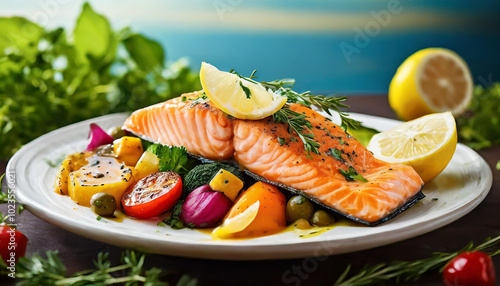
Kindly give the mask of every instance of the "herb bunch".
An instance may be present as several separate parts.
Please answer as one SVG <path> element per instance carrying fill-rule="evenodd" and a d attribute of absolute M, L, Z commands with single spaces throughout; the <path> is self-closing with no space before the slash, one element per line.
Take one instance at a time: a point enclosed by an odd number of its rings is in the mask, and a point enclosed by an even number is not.
<path fill-rule="evenodd" d="M 185 92 L 200 89 L 198 75 L 190 70 L 185 59 L 166 65 L 166 57 L 163 47 L 157 42 L 127 28 L 113 30 L 107 18 L 95 12 L 88 3 L 85 3 L 72 31 L 62 28 L 46 29 L 22 17 L 0 17 L 0 160 L 8 159 L 19 147 L 39 136 L 59 127 L 86 119 L 112 112 L 130 111 L 175 97 Z"/>
<path fill-rule="evenodd" d="M 474 90 L 474 95 L 471 103 L 467 111 L 461 116 L 457 118 L 459 140 L 472 148 L 477 150 L 491 146 L 500 145 L 500 83 L 496 82 L 487 88 L 478 85 Z"/>
<path fill-rule="evenodd" d="M 470 251 L 481 251 L 489 248 L 500 242 L 500 236 L 493 238 L 487 238 L 484 242 L 479 245 L 475 246 L 472 242 L 457 252 L 447 253 L 436 252 L 429 258 L 412 261 L 397 261 L 390 263 L 382 263 L 369 267 L 365 267 L 358 273 L 348 278 L 350 270 L 350 266 L 348 266 L 335 283 L 334 286 L 354 286 L 377 285 L 390 282 L 402 283 L 415 282 L 423 275 L 431 271 L 437 270 L 442 271 L 448 262 L 460 253 Z M 500 254 L 500 249 L 487 254 L 493 256 Z"/>

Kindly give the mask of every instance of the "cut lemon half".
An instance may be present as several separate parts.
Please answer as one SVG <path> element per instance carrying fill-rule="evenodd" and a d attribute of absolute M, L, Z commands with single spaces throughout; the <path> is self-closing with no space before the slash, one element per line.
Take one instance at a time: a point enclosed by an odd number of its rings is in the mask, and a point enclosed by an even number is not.
<path fill-rule="evenodd" d="M 450 111 L 456 116 L 464 112 L 471 100 L 473 93 L 473 82 L 471 74 L 467 65 L 463 59 L 453 51 L 441 48 L 427 48 L 419 51 L 407 58 L 398 69 L 390 84 L 389 91 L 389 102 L 391 107 L 402 120 L 411 120 L 427 114 Z"/>
<path fill-rule="evenodd" d="M 252 223 L 256 217 L 259 211 L 260 203 L 261 202 L 257 201 L 250 206 L 246 210 L 230 219 L 225 219 L 222 225 L 214 229 L 212 233 L 212 237 L 219 237 L 221 238 L 230 236 L 232 234 L 242 231 Z"/>
<path fill-rule="evenodd" d="M 374 155 L 378 159 L 392 163 L 402 163 L 412 166 L 426 184 L 443 171 L 452 158 L 456 148 L 457 142 L 457 134 L 455 121 L 451 112 L 435 114 L 427 115 L 417 119 L 402 124 L 387 131 L 374 135 L 367 147 Z"/>
<path fill-rule="evenodd" d="M 287 97 L 268 90 L 261 85 L 249 81 L 242 78 L 235 74 L 218 70 L 217 68 L 207 63 L 203 62 L 200 71 L 200 79 L 203 89 L 210 101 L 227 114 L 240 119 L 249 119 L 256 120 L 265 118 L 273 114 L 283 107 L 287 100 Z"/>

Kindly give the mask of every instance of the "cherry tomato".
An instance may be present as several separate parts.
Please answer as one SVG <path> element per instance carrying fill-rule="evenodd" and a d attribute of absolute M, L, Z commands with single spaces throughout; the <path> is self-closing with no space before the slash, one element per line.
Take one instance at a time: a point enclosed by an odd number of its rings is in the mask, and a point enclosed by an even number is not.
<path fill-rule="evenodd" d="M 443 271 L 443 279 L 446 286 L 470 286 L 493 286 L 495 283 L 495 272 L 492 260 L 490 256 L 480 251 L 475 251 L 473 252 L 465 252 L 458 255 L 446 265 Z"/>
<path fill-rule="evenodd" d="M 122 206 L 125 213 L 130 216 L 135 218 L 144 219 L 158 216 L 173 207 L 179 199 L 182 193 L 182 183 L 180 175 L 174 172 L 169 171 L 167 172 L 161 172 L 152 174 L 138 181 L 129 187 L 122 199 Z"/>
<path fill-rule="evenodd" d="M 28 240 L 24 234 L 17 230 L 3 224 L 0 228 L 0 254 L 2 258 L 9 266 L 17 262 L 18 258 L 24 257 Z"/>

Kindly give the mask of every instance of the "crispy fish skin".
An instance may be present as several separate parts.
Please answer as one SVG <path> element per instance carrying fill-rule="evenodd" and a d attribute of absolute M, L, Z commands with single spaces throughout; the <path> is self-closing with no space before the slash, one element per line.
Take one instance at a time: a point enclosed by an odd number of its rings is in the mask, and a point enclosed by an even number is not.
<path fill-rule="evenodd" d="M 180 97 L 136 111 L 124 123 L 123 128 L 147 139 L 171 146 L 184 146 L 191 153 L 212 160 L 227 160 L 232 158 L 241 166 L 253 173 L 267 180 L 300 190 L 310 197 L 324 205 L 348 216 L 370 224 L 383 220 L 417 196 L 423 186 L 423 182 L 416 172 L 410 166 L 386 163 L 377 159 L 355 139 L 344 132 L 341 128 L 310 108 L 299 104 L 289 104 L 292 110 L 306 115 L 313 126 L 311 132 L 315 135 L 314 140 L 320 144 L 320 154 L 307 154 L 301 141 L 294 135 L 289 135 L 286 125 L 275 123 L 270 117 L 260 120 L 242 120 L 230 118 L 209 102 L 194 104 L 192 100 L 183 101 Z M 339 170 L 348 172 L 350 167 L 367 180 L 367 182 L 346 178 Z M 187 94 L 187 98 L 192 98 L 198 94 Z"/>

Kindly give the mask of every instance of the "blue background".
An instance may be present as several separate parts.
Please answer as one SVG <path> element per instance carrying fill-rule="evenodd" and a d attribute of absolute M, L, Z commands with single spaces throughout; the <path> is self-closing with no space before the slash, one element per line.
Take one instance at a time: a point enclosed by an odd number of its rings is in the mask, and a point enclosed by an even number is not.
<path fill-rule="evenodd" d="M 296 90 L 330 91 L 346 93 L 381 93 L 387 91 L 389 83 L 397 68 L 405 58 L 422 48 L 431 47 L 444 47 L 454 50 L 466 60 L 472 72 L 475 83 L 487 85 L 493 81 L 500 81 L 500 1 L 372 1 L 362 0 L 336 1 L 314 0 L 307 1 L 291 0 L 184 0 L 151 0 L 145 1 L 125 0 L 119 1 L 102 0 L 90 2 L 94 9 L 108 17 L 115 29 L 128 26 L 161 42 L 167 50 L 167 58 L 172 61 L 187 56 L 193 69 L 198 69 L 202 61 L 209 62 L 224 70 L 234 69 L 243 74 L 249 74 L 257 68 L 259 79 L 266 80 L 289 77 L 297 79 Z M 52 27 L 63 26 L 72 27 L 84 1 L 52 0 L 26 0 L 0 3 L 0 15 L 22 15 L 42 25 Z M 340 45 L 352 47 L 357 51 L 347 56 Z M 364 43 L 355 44 L 361 33 L 366 36 Z M 374 14 L 390 16 L 379 21 Z M 397 7 L 397 12 L 391 12 L 389 5 Z M 367 29 L 373 32 L 367 36 Z"/>

